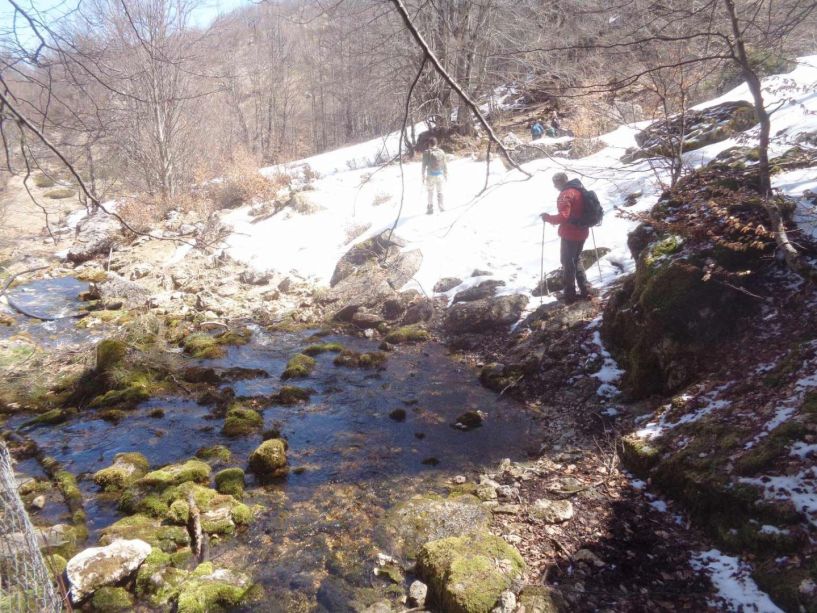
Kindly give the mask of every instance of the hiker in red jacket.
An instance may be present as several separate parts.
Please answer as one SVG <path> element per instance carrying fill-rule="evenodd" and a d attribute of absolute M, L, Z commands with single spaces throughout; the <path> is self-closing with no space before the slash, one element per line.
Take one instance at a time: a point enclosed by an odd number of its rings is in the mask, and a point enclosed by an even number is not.
<path fill-rule="evenodd" d="M 553 176 L 553 184 L 560 193 L 557 202 L 558 213 L 554 215 L 543 213 L 541 216 L 544 221 L 559 226 L 558 233 L 561 239 L 560 255 L 564 285 L 564 302 L 570 304 L 578 299 L 583 300 L 589 299 L 589 289 L 585 273 L 580 258 L 585 241 L 588 237 L 589 232 L 588 228 L 570 223 L 581 217 L 584 204 L 581 188 L 581 182 L 577 179 L 568 181 L 566 173 L 560 172 Z M 576 284 L 579 291 L 578 298 L 576 292 Z"/>

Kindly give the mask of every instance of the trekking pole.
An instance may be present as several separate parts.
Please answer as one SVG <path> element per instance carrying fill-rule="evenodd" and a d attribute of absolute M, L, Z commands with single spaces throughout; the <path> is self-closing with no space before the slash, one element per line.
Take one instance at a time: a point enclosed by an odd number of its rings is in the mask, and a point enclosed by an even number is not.
<path fill-rule="evenodd" d="M 593 230 L 591 226 L 590 230 L 596 257 L 596 261 L 599 274 L 599 283 L 602 284 L 602 274 L 600 266 L 600 260 Z"/>
<path fill-rule="evenodd" d="M 544 295 L 542 292 L 543 285 L 548 297 L 549 295 L 549 291 L 547 285 L 547 281 L 544 274 L 544 254 L 545 234 L 546 222 L 543 220 L 541 247 L 540 270 L 540 283 L 539 287 L 540 295 L 540 307 L 543 303 L 543 299 Z"/>

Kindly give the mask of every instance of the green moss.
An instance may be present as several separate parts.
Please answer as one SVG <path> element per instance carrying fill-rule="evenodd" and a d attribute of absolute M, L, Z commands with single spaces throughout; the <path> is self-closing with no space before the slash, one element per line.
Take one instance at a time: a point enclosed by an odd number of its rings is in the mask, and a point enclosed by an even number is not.
<path fill-rule="evenodd" d="M 658 259 L 674 254 L 680 249 L 684 242 L 683 238 L 677 235 L 670 235 L 652 244 L 648 249 L 646 256 L 645 261 L 648 266 L 653 266 Z"/>
<path fill-rule="evenodd" d="M 102 411 L 98 414 L 99 418 L 105 421 L 116 424 L 122 421 L 128 414 L 124 411 L 119 409 L 107 409 Z"/>
<path fill-rule="evenodd" d="M 647 441 L 633 434 L 620 438 L 617 448 L 618 454 L 624 466 L 633 471 L 636 475 L 643 476 L 657 463 L 660 458 L 659 450 Z"/>
<path fill-rule="evenodd" d="M 171 566 L 172 560 L 171 556 L 157 547 L 154 547 L 149 555 L 137 571 L 135 586 L 136 595 L 154 607 L 162 607 L 176 597 L 182 584 L 188 577 L 189 573 Z"/>
<path fill-rule="evenodd" d="M 308 401 L 312 393 L 312 390 L 295 386 L 287 385 L 281 388 L 272 398 L 273 401 L 284 405 L 292 405 Z"/>
<path fill-rule="evenodd" d="M 199 449 L 196 453 L 196 457 L 205 460 L 216 460 L 222 462 L 229 462 L 232 456 L 230 450 L 226 447 L 222 445 L 214 445 L 216 446 L 207 447 Z"/>
<path fill-rule="evenodd" d="M 247 589 L 216 581 L 196 582 L 185 582 L 179 597 L 177 607 L 178 613 L 205 613 L 217 610 L 229 609 L 241 603 Z"/>
<path fill-rule="evenodd" d="M 252 332 L 248 327 L 227 330 L 216 335 L 216 341 L 221 345 L 245 345 L 251 340 Z"/>
<path fill-rule="evenodd" d="M 445 538 L 427 543 L 421 549 L 417 559 L 417 573 L 428 583 L 431 599 L 443 610 L 453 613 L 487 613 L 492 610 L 502 592 L 512 587 L 515 582 L 521 579 L 525 564 L 519 552 L 500 538 L 486 533 L 478 533 L 465 536 Z"/>
<path fill-rule="evenodd" d="M 487 388 L 497 392 L 501 392 L 510 386 L 514 385 L 521 377 L 523 373 L 521 367 L 517 366 L 506 366 L 496 363 L 492 363 L 484 366 L 480 373 L 480 382 Z"/>
<path fill-rule="evenodd" d="M 65 570 L 67 566 L 67 560 L 62 556 L 58 554 L 53 554 L 45 556 L 45 563 L 51 577 L 59 577 Z"/>
<path fill-rule="evenodd" d="M 183 347 L 185 352 L 195 359 L 217 359 L 222 357 L 227 353 L 214 337 L 206 333 L 194 333 L 185 338 Z"/>
<path fill-rule="evenodd" d="M 243 496 L 244 490 L 244 472 L 241 468 L 233 467 L 221 471 L 215 475 L 215 480 L 216 488 L 219 493 L 231 495 L 240 500 Z"/>
<path fill-rule="evenodd" d="M 182 464 L 178 464 L 170 465 L 158 470 L 146 474 L 140 481 L 141 484 L 152 486 L 163 486 L 178 485 L 190 481 L 198 483 L 208 483 L 212 469 L 209 465 L 199 460 L 192 459 Z"/>
<path fill-rule="evenodd" d="M 22 428 L 27 428 L 42 425 L 55 425 L 65 422 L 71 414 L 75 413 L 75 411 L 72 412 L 57 408 L 45 412 L 32 419 L 27 421 L 20 426 Z"/>
<path fill-rule="evenodd" d="M 229 516 L 224 518 L 211 519 L 203 518 L 201 521 L 202 530 L 207 534 L 216 535 L 233 535 L 235 532 L 235 524 Z"/>
<path fill-rule="evenodd" d="M 101 531 L 100 542 L 103 546 L 121 538 L 126 539 L 139 539 L 154 545 L 158 545 L 157 533 L 160 523 L 157 519 L 140 514 L 124 517 Z"/>
<path fill-rule="evenodd" d="M 134 602 L 132 596 L 124 588 L 105 586 L 94 592 L 91 602 L 92 608 L 95 612 L 104 613 L 108 613 L 132 610 Z"/>
<path fill-rule="evenodd" d="M 75 191 L 71 189 L 65 188 L 56 188 L 48 191 L 44 193 L 44 197 L 51 199 L 66 199 L 71 197 L 75 195 Z"/>
<path fill-rule="evenodd" d="M 265 480 L 279 478 L 285 476 L 288 471 L 286 452 L 286 443 L 281 439 L 270 439 L 262 443 L 251 455 L 249 459 L 249 466 L 251 471 L 261 480 Z"/>
<path fill-rule="evenodd" d="M 288 362 L 286 368 L 282 375 L 282 379 L 299 378 L 307 377 L 312 371 L 316 364 L 315 360 L 311 357 L 302 353 L 294 355 Z"/>
<path fill-rule="evenodd" d="M 49 188 L 54 186 L 56 182 L 52 178 L 42 174 L 39 174 L 35 176 L 33 181 L 35 186 L 39 188 Z"/>
<path fill-rule="evenodd" d="M 115 367 L 121 366 L 127 355 L 127 346 L 125 342 L 117 339 L 105 339 L 98 343 L 96 349 L 96 369 L 101 372 L 109 372 Z"/>
<path fill-rule="evenodd" d="M 315 356 L 327 352 L 333 352 L 337 353 L 343 351 L 344 347 L 339 343 L 325 343 L 323 344 L 314 344 L 307 347 L 302 351 L 303 354 L 314 357 Z"/>
<path fill-rule="evenodd" d="M 787 455 L 791 443 L 802 437 L 807 431 L 804 425 L 799 422 L 792 420 L 778 426 L 735 462 L 735 469 L 738 474 L 746 476 L 758 474 L 763 471 L 768 471 L 777 460 Z"/>
<path fill-rule="evenodd" d="M 179 499 L 180 500 L 175 500 L 170 504 L 168 512 L 168 519 L 178 524 L 184 524 L 188 521 L 189 515 L 189 506 L 187 502 Z"/>
<path fill-rule="evenodd" d="M 231 510 L 231 520 L 237 525 L 247 525 L 252 522 L 253 513 L 249 506 L 243 504 L 236 504 Z"/>
<path fill-rule="evenodd" d="M 382 366 L 387 360 L 387 355 L 382 352 L 359 353 L 349 350 L 344 350 L 335 358 L 334 363 L 337 366 L 347 367 L 376 368 Z"/>
<path fill-rule="evenodd" d="M 149 468 L 149 464 L 144 455 L 134 452 L 117 454 L 112 465 L 95 473 L 93 477 L 94 482 L 106 491 L 116 491 L 121 490 L 129 486 L 146 474 Z"/>
<path fill-rule="evenodd" d="M 228 411 L 221 433 L 229 437 L 234 437 L 243 436 L 260 431 L 263 427 L 263 418 L 256 410 L 242 408 L 235 406 Z"/>
<path fill-rule="evenodd" d="M 404 343 L 426 341 L 430 339 L 430 334 L 426 329 L 418 325 L 411 325 L 398 328 L 387 334 L 385 338 L 386 342 L 394 344 L 400 344 Z"/>
<path fill-rule="evenodd" d="M 53 476 L 69 508 L 74 511 L 81 507 L 82 503 L 82 495 L 77 483 L 76 477 L 68 471 L 64 470 L 59 470 Z"/>

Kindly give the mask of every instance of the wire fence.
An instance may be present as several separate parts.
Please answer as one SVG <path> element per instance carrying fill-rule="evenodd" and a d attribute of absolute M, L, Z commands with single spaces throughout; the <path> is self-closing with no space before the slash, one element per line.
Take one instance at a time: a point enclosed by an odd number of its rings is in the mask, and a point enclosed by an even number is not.
<path fill-rule="evenodd" d="M 54 613 L 62 611 L 62 600 L 56 591 L 48 572 L 38 544 L 38 537 L 30 521 L 18 493 L 10 455 L 5 445 L 0 441 L 0 613 L 12 612 L 16 613 L 21 612 Z"/>

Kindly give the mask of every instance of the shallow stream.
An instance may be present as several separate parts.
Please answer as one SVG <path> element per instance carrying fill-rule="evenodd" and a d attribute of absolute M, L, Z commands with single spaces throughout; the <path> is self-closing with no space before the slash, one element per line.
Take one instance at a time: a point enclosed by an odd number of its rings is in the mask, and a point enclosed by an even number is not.
<path fill-rule="evenodd" d="M 432 343 L 416 346 L 402 346 L 390 354 L 383 370 L 335 367 L 332 352 L 316 356 L 317 365 L 311 376 L 294 382 L 315 391 L 308 403 L 295 406 L 273 406 L 262 410 L 266 429 L 278 429 L 289 444 L 290 475 L 277 484 L 261 486 L 252 482 L 249 472 L 245 503 L 264 505 L 265 510 L 246 531 L 211 548 L 211 558 L 222 559 L 230 567 L 246 570 L 267 589 L 267 610 L 344 610 L 357 591 L 381 584 L 372 572 L 377 553 L 389 545 L 379 538 L 378 525 L 389 507 L 415 494 L 439 490 L 452 476 L 495 467 L 502 458 L 522 459 L 537 446 L 536 421 L 523 407 L 482 388 L 470 368 L 449 358 L 444 347 Z M 114 502 L 101 496 L 88 475 L 111 464 L 117 452 L 140 451 L 154 467 L 190 459 L 200 448 L 222 443 L 234 454 L 228 465 L 246 468 L 248 456 L 262 441 L 261 434 L 229 439 L 221 433 L 222 419 L 212 417 L 211 408 L 182 397 L 161 397 L 143 403 L 116 424 L 89 416 L 76 418 L 62 425 L 36 428 L 28 433 L 48 455 L 53 456 L 80 479 L 93 544 L 99 531 L 120 518 Z M 282 387 L 280 376 L 289 357 L 312 342 L 309 333 L 270 333 L 256 328 L 250 344 L 230 348 L 224 359 L 195 362 L 204 366 L 264 369 L 270 376 L 231 383 L 237 396 L 267 396 Z M 465 411 L 479 409 L 488 414 L 483 426 L 470 431 L 457 430 L 450 425 Z M 378 343 L 354 337 L 327 336 L 320 342 L 338 342 L 355 351 L 375 351 Z M 29 333 L 47 342 L 35 329 L 47 323 L 26 323 Z M 403 422 L 389 417 L 396 408 L 406 411 Z M 61 292 L 50 292 L 56 303 L 38 307 L 49 308 L 64 300 Z M 7 425 L 15 428 L 28 416 L 18 416 Z M 43 512 L 54 522 L 58 514 L 48 507 Z M 156 408 L 164 409 L 163 417 L 154 417 Z M 20 469 L 35 471 L 28 461 Z"/>

